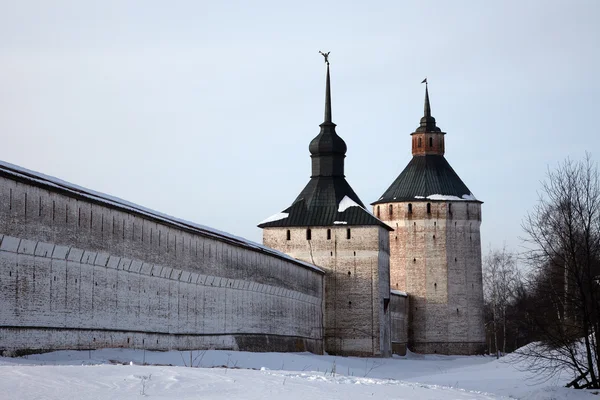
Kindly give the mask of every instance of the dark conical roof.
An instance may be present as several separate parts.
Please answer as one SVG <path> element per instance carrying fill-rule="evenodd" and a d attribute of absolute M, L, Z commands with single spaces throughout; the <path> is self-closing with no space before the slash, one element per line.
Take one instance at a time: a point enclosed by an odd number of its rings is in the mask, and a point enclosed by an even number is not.
<path fill-rule="evenodd" d="M 278 227 L 338 226 L 375 225 L 382 226 L 389 230 L 393 230 L 369 212 L 345 179 L 344 172 L 344 159 L 347 148 L 343 139 L 336 134 L 334 124 L 331 117 L 331 100 L 329 62 L 327 68 L 325 110 L 324 122 L 320 125 L 321 131 L 311 142 L 309 146 L 312 162 L 312 172 L 310 181 L 290 206 L 280 213 L 267 219 L 259 224 L 259 228 Z"/>
<path fill-rule="evenodd" d="M 371 204 L 412 201 L 427 201 L 436 200 L 449 201 L 458 200 L 477 201 L 470 191 L 453 169 L 443 155 L 443 148 L 434 148 L 429 152 L 416 152 L 413 146 L 413 158 L 405 168 L 378 200 Z M 432 117 L 428 89 L 426 85 L 424 115 L 420 121 L 420 126 L 412 135 L 416 134 L 434 136 L 441 136 L 446 135 L 436 125 L 435 118 Z M 427 79 L 422 82 L 427 84 Z"/>
<path fill-rule="evenodd" d="M 390 228 L 366 210 L 364 205 L 345 179 L 341 179 L 334 177 L 322 177 L 318 178 L 312 178 L 289 208 L 277 215 L 281 218 L 273 220 L 269 218 L 257 226 L 262 228 L 271 227 L 330 226 L 341 225 L 345 226 L 368 225 L 380 225 L 390 230 Z"/>
<path fill-rule="evenodd" d="M 450 196 L 454 196 L 459 199 L 470 200 L 475 200 L 470 191 L 443 156 L 439 155 L 423 155 L 419 156 L 414 156 L 407 166 L 391 185 L 374 204 L 394 202 L 415 201 L 426 199 L 428 196 L 439 195 L 446 197 L 450 200 Z M 436 199 L 443 199 L 440 196 Z"/>

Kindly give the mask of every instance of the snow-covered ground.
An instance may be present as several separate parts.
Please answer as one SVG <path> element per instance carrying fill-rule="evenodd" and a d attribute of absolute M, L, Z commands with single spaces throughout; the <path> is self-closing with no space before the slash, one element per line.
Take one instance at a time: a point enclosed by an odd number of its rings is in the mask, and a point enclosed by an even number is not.
<path fill-rule="evenodd" d="M 564 380 L 558 379 L 544 381 L 514 367 L 510 356 L 498 361 L 491 357 L 423 356 L 414 354 L 388 359 L 319 356 L 307 353 L 256 353 L 225 351 L 163 352 L 123 349 L 107 349 L 95 351 L 63 351 L 29 356 L 25 358 L 0 358 L 0 399 L 132 399 L 145 397 L 159 399 L 280 399 L 292 400 L 377 398 L 382 399 L 487 399 L 510 398 L 543 400 L 550 399 L 599 399 L 594 393 L 563 388 Z M 189 368 L 191 355 L 191 365 L 198 368 Z"/>

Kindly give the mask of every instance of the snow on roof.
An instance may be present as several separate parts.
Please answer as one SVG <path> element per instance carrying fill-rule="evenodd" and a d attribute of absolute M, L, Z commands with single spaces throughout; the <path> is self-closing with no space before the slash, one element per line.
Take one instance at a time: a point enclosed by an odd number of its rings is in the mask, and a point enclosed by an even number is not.
<path fill-rule="evenodd" d="M 363 207 L 347 196 L 343 196 L 345 197 L 340 201 L 338 208 L 338 212 L 343 212 L 347 210 L 348 208 L 353 207 L 358 207 L 366 212 L 382 224 L 388 226 L 387 224 L 378 218 L 374 216 L 372 212 Z M 347 224 L 347 222 L 343 221 L 335 221 L 332 223 L 337 224 Z M 389 230 L 394 230 L 390 228 Z"/>
<path fill-rule="evenodd" d="M 363 209 L 365 209 L 353 200 L 347 196 L 343 196 L 345 197 L 340 201 L 338 209 L 338 212 L 343 212 L 347 210 L 348 208 L 353 207 L 359 207 Z"/>
<path fill-rule="evenodd" d="M 398 290 L 391 289 L 390 292 L 392 294 L 401 296 L 406 297 L 408 296 L 407 292 L 402 291 Z"/>
<path fill-rule="evenodd" d="M 273 215 L 260 222 L 259 225 L 262 224 L 275 221 L 281 220 L 289 217 L 289 213 L 286 213 L 282 212 Z"/>
<path fill-rule="evenodd" d="M 461 196 L 463 197 L 460 197 L 452 195 L 446 195 L 436 194 L 430 195 L 426 197 L 422 196 L 414 196 L 415 199 L 424 199 L 450 201 L 477 201 L 477 200 L 472 193 L 467 194 Z"/>
<path fill-rule="evenodd" d="M 40 173 L 12 164 L 0 160 L 0 171 L 43 186 L 56 188 L 87 199 L 98 202 L 144 216 L 150 217 L 186 230 L 191 230 L 196 233 L 229 243 L 272 255 L 295 263 L 319 272 L 323 273 L 323 270 L 314 265 L 294 258 L 284 253 L 249 240 L 204 225 L 198 224 L 164 214 L 138 205 L 119 198 L 98 192 L 67 182 L 63 180 Z"/>

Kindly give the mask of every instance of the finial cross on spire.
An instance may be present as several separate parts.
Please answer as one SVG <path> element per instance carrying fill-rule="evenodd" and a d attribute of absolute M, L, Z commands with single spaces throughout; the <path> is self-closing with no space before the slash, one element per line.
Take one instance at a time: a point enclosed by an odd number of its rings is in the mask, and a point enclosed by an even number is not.
<path fill-rule="evenodd" d="M 321 51 L 319 51 L 320 54 L 324 56 L 325 62 L 328 66 L 329 64 L 328 58 L 330 53 L 330 52 L 325 53 Z"/>

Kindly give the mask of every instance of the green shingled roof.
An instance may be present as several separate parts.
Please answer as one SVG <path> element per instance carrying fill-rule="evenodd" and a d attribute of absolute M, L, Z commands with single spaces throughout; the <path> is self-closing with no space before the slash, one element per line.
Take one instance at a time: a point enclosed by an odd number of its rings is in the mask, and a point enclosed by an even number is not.
<path fill-rule="evenodd" d="M 467 199 L 475 201 L 471 192 L 452 168 L 443 155 L 418 155 L 413 157 L 406 167 L 379 199 L 371 204 L 425 200 L 429 196 L 435 195 L 450 196 L 455 196 L 464 200 L 467 195 Z"/>
<path fill-rule="evenodd" d="M 257 226 L 261 228 L 276 227 L 335 226 L 379 225 L 391 231 L 391 228 L 370 213 L 344 178 L 339 176 L 312 178 L 290 207 L 278 214 L 279 219 L 273 220 L 268 219 Z"/>

